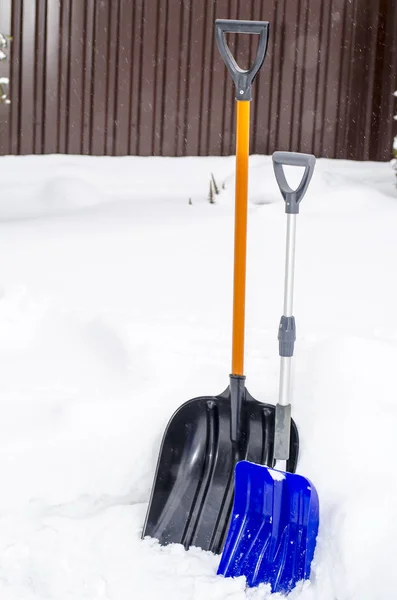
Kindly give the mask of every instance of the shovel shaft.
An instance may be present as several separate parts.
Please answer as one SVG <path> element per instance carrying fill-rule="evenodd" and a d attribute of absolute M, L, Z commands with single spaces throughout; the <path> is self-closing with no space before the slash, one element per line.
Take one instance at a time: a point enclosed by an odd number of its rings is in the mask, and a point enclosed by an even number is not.
<path fill-rule="evenodd" d="M 291 386 L 292 364 L 292 357 L 280 357 L 280 372 L 279 393 L 279 397 L 278 404 L 284 407 L 289 405 L 291 400 Z"/>
<path fill-rule="evenodd" d="M 236 101 L 237 112 L 236 123 L 236 171 L 235 194 L 235 228 L 234 251 L 234 274 L 233 297 L 233 331 L 232 354 L 232 374 L 242 376 L 244 372 L 244 346 L 245 324 L 245 303 L 246 269 L 247 225 L 248 190 L 249 133 L 250 113 L 250 101 Z"/>
<path fill-rule="evenodd" d="M 285 262 L 284 307 L 284 313 L 280 321 L 279 332 L 280 374 L 278 405 L 276 405 L 275 428 L 275 435 L 274 456 L 277 461 L 285 461 L 289 459 L 290 447 L 291 405 L 292 388 L 291 384 L 292 366 L 292 359 L 296 334 L 295 333 L 295 320 L 293 316 L 293 299 L 294 277 L 295 249 L 296 221 L 296 214 L 287 213 L 286 257 Z"/>
<path fill-rule="evenodd" d="M 296 214 L 287 214 L 287 231 L 286 248 L 285 271 L 284 302 L 284 316 L 289 317 L 293 315 L 293 299 L 294 277 L 295 248 L 296 226 Z"/>

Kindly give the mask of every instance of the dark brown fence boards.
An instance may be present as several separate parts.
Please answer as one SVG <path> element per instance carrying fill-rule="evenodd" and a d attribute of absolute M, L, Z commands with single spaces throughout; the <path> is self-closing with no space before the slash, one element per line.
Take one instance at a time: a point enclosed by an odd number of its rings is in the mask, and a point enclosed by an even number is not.
<path fill-rule="evenodd" d="M 11 47 L 10 66 L 10 91 L 11 103 L 9 106 L 9 119 L 10 121 L 8 153 L 13 154 L 20 154 L 20 117 L 21 103 L 18 101 L 21 96 L 21 59 L 22 17 L 22 7 L 20 4 L 16 5 L 13 2 L 11 17 L 11 33 L 13 38 Z M 11 4 L 12 0 L 9 0 L 11 9 Z"/>
<path fill-rule="evenodd" d="M 53 48 L 57 48 L 60 24 L 59 2 L 52 0 L 47 3 L 45 27 L 45 36 L 44 59 L 43 63 L 45 80 L 44 81 L 44 87 L 43 126 L 42 151 L 48 153 L 56 153 L 58 148 L 57 142 L 58 102 L 59 55 Z"/>
<path fill-rule="evenodd" d="M 127 128 L 121 129 L 120 124 L 129 123 L 130 107 L 130 101 L 131 43 L 132 37 L 131 32 L 131 28 L 133 9 L 132 2 L 127 0 L 121 0 L 118 4 L 118 9 L 117 38 L 120 42 L 116 45 L 115 52 L 115 60 L 116 64 L 115 75 L 115 91 L 113 131 L 113 145 L 112 152 L 117 155 L 124 155 L 129 153 L 129 136 Z"/>
<path fill-rule="evenodd" d="M 63 153 L 107 155 L 226 155 L 234 152 L 234 88 L 217 51 L 214 39 L 215 18 L 268 19 L 271 25 L 269 50 L 264 67 L 256 81 L 254 90 L 251 152 L 269 154 L 277 148 L 313 152 L 318 156 L 388 160 L 391 156 L 394 101 L 392 93 L 397 86 L 397 3 L 392 0 L 40 0 L 12 0 L 12 19 L 11 104 L 9 143 L 0 145 L 0 153 Z M 252 36 L 230 36 L 230 45 L 242 66 L 247 66 L 255 51 L 257 40 Z"/>
<path fill-rule="evenodd" d="M 9 152 L 10 128 L 11 123 L 10 114 L 10 105 L 3 102 L 0 105 L 0 154 L 5 154 Z M 0 0 L 0 32 L 4 35 L 11 35 L 11 0 Z M 2 48 L 1 49 L 5 56 L 4 60 L 0 60 L 0 77 L 10 79 L 10 70 L 11 65 L 10 60 L 10 42 L 8 42 L 8 47 Z"/>
<path fill-rule="evenodd" d="M 386 160 L 390 158 L 389 150 L 382 141 L 391 139 L 396 132 L 396 122 L 392 120 L 392 116 L 395 112 L 396 103 L 394 97 L 390 94 L 397 89 L 396 81 L 397 65 L 397 9 L 396 2 L 391 1 L 379 0 L 384 9 L 381 14 L 380 23 L 378 34 L 379 47 L 383 52 L 380 57 L 376 67 L 376 72 L 379 76 L 375 88 L 374 117 L 372 131 L 371 129 L 373 139 L 377 136 L 380 142 L 379 157 Z"/>

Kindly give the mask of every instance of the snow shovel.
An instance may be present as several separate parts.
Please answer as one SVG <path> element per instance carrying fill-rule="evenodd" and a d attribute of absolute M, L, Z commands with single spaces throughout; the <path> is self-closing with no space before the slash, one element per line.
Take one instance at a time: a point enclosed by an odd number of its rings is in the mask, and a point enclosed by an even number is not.
<path fill-rule="evenodd" d="M 279 396 L 276 413 L 274 456 L 276 460 L 275 469 L 243 460 L 235 466 L 235 497 L 230 527 L 217 573 L 230 577 L 245 576 L 249 586 L 256 586 L 262 583 L 270 584 L 272 592 L 289 593 L 300 580 L 309 579 L 311 564 L 314 554 L 319 524 L 319 502 L 316 490 L 310 481 L 301 475 L 285 472 L 285 461 L 290 457 L 291 389 L 291 367 L 295 338 L 295 320 L 292 315 L 296 217 L 299 212 L 299 206 L 311 179 L 315 164 L 315 157 L 311 155 L 285 152 L 275 152 L 272 157 L 276 178 L 285 202 L 287 217 L 287 234 L 284 303 L 284 313 L 279 324 L 279 353 L 281 358 Z M 290 188 L 284 174 L 283 165 L 292 165 L 305 167 L 303 178 L 296 191 Z"/>
<path fill-rule="evenodd" d="M 274 464 L 274 441 L 275 407 L 255 400 L 246 390 L 244 371 L 244 338 L 248 170 L 249 146 L 249 114 L 252 83 L 265 58 L 268 39 L 268 22 L 216 20 L 216 39 L 218 47 L 236 85 L 237 115 L 234 262 L 232 367 L 229 386 L 219 395 L 197 397 L 186 402 L 173 414 L 164 433 L 142 535 L 158 539 L 161 545 L 180 542 L 186 549 L 193 545 L 218 554 L 222 551 L 232 510 L 234 493 L 234 470 L 236 463 L 244 459 L 269 466 Z M 259 34 L 257 54 L 253 65 L 247 72 L 238 67 L 226 43 L 225 32 Z M 287 464 L 288 471 L 295 471 L 298 455 L 298 433 L 294 423 L 291 430 L 291 452 Z"/>

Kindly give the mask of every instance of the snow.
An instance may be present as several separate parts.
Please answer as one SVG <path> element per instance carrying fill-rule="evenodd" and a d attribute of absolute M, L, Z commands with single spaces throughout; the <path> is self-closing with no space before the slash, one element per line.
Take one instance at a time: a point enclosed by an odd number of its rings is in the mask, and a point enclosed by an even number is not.
<path fill-rule="evenodd" d="M 246 591 L 243 577 L 235 580 L 215 576 L 219 558 L 195 548 L 187 552 L 177 545 L 163 548 L 152 540 L 139 540 L 162 433 L 173 411 L 186 399 L 202 394 L 220 393 L 227 385 L 230 367 L 234 157 L 185 159 L 64 157 L 1 157 L 2 181 L 0 200 L 0 453 L 0 598 L 7 600 L 132 600 L 191 600 L 266 600 L 270 592 L 265 586 Z M 321 525 L 311 581 L 291 592 L 290 600 L 394 600 L 397 592 L 397 571 L 393 565 L 397 550 L 397 482 L 394 465 L 397 448 L 397 407 L 396 396 L 397 324 L 394 317 L 397 300 L 397 201 L 391 165 L 320 159 L 298 218 L 294 312 L 297 324 L 293 411 L 300 433 L 301 453 L 297 472 L 314 482 L 321 501 Z M 282 306 L 286 218 L 268 157 L 251 157 L 248 252 L 246 362 L 247 387 L 256 398 L 273 403 L 277 400 L 279 365 L 277 332 Z M 207 199 L 211 172 L 226 187 L 211 205 Z"/>
<path fill-rule="evenodd" d="M 268 469 L 268 471 L 270 475 L 274 481 L 284 481 L 285 479 L 285 474 L 281 472 L 274 469 Z"/>

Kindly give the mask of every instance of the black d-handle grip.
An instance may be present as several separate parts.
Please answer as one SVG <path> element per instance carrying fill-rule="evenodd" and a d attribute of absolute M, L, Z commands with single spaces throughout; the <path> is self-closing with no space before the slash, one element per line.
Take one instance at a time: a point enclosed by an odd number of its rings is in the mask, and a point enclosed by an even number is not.
<path fill-rule="evenodd" d="M 219 51 L 231 75 L 236 87 L 236 100 L 252 100 L 251 87 L 253 82 L 264 61 L 268 45 L 269 33 L 269 22 L 260 21 L 228 20 L 221 19 L 217 19 L 215 23 L 215 28 L 216 40 Z M 225 33 L 236 33 L 257 34 L 260 36 L 255 60 L 251 68 L 247 70 L 241 69 L 237 64 L 230 50 L 226 40 Z"/>
<path fill-rule="evenodd" d="M 315 156 L 308 154 L 289 152 L 278 151 L 273 153 L 273 165 L 276 178 L 278 184 L 282 195 L 285 201 L 285 212 L 291 214 L 299 214 L 299 204 L 303 198 L 306 192 L 314 171 L 316 160 Z M 305 169 L 301 182 L 295 191 L 288 184 L 283 169 L 283 165 L 290 166 L 296 166 L 305 167 Z"/>

